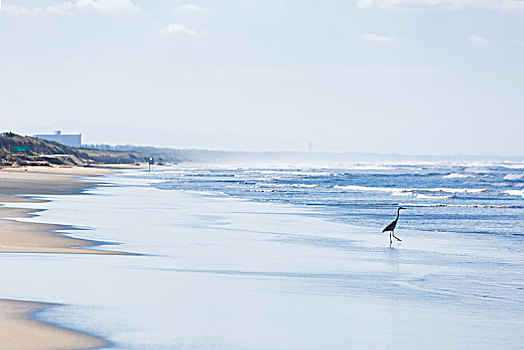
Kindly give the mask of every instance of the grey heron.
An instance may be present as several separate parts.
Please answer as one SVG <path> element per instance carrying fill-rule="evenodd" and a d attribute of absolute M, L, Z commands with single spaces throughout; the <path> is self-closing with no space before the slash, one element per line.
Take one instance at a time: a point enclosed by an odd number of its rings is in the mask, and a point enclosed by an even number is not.
<path fill-rule="evenodd" d="M 407 209 L 403 207 L 399 207 L 397 210 L 397 216 L 395 220 L 388 225 L 383 229 L 382 233 L 387 232 L 389 232 L 390 238 L 390 247 L 392 243 L 392 239 L 391 236 L 392 236 L 398 241 L 402 241 L 402 240 L 394 235 L 394 231 L 396 227 L 399 218 L 400 212 L 400 210 Z"/>

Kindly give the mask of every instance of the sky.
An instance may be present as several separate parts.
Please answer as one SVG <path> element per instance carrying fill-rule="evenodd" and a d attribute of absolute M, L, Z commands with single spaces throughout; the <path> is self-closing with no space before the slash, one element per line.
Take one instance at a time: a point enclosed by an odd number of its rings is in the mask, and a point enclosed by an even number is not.
<path fill-rule="evenodd" d="M 0 129 L 33 134 L 61 129 L 65 132 L 82 132 L 84 143 L 135 144 L 189 148 L 207 148 L 233 150 L 308 150 L 310 146 L 314 151 L 425 154 L 481 154 L 524 155 L 524 0 L 214 0 L 184 1 L 166 0 L 2 0 L 0 19 Z"/>

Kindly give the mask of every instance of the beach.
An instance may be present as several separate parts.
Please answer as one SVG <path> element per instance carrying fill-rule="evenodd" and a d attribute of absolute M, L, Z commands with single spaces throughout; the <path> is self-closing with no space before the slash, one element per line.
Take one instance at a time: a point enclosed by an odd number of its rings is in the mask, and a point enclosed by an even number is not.
<path fill-rule="evenodd" d="M 217 194 L 152 188 L 151 184 L 160 183 L 157 175 L 138 170 L 126 170 L 118 174 L 105 174 L 99 181 L 105 185 L 91 187 L 81 193 L 38 195 L 30 202 L 10 203 L 8 211 L 20 224 L 63 225 L 61 230 L 68 238 L 110 243 L 95 248 L 107 252 L 129 252 L 137 255 L 29 253 L 3 254 L 0 267 L 3 278 L 1 298 L 57 304 L 38 313 L 35 320 L 94 335 L 106 341 L 100 348 L 125 349 L 269 349 L 338 349 L 355 348 L 378 349 L 417 348 L 440 349 L 518 349 L 522 344 L 523 310 L 522 241 L 517 237 L 508 240 L 506 236 L 485 235 L 481 236 L 399 229 L 396 234 L 405 241 L 390 248 L 388 238 L 371 228 L 353 226 L 328 220 L 314 209 L 275 203 L 258 203 Z"/>
<path fill-rule="evenodd" d="M 101 350 L 524 350 L 524 0 L 186 1 L 105 0 L 0 0 L 0 238 L 0 350 L 94 349 Z"/>
<path fill-rule="evenodd" d="M 66 226 L 37 223 L 26 223 L 12 220 L 16 218 L 31 218 L 39 211 L 25 208 L 24 204 L 45 202 L 45 200 L 31 198 L 32 195 L 55 194 L 69 194 L 80 193 L 88 187 L 97 184 L 93 182 L 73 181 L 79 177 L 87 177 L 110 173 L 109 169 L 93 168 L 50 168 L 46 167 L 38 168 L 8 168 L 0 169 L 0 202 L 4 204 L 0 209 L 0 253 L 43 253 L 66 254 L 108 254 L 108 252 L 94 249 L 85 249 L 99 244 L 95 242 L 68 237 L 57 232 Z M 0 300 L 0 342 L 3 349 L 82 349 L 99 348 L 106 345 L 105 341 L 92 336 L 38 322 L 33 319 L 34 314 L 52 305 L 43 303 L 25 302 L 10 300 Z M 11 207 L 14 203 L 22 206 L 17 208 Z"/>
<path fill-rule="evenodd" d="M 0 342 L 3 349 L 16 350 L 65 349 L 91 349 L 104 347 L 108 344 L 102 340 L 95 337 L 70 330 L 34 321 L 31 316 L 41 310 L 52 305 L 30 302 L 24 302 L 9 300 L 0 300 Z"/>
<path fill-rule="evenodd" d="M 96 246 L 97 242 L 64 236 L 56 232 L 67 227 L 57 224 L 25 223 L 8 219 L 10 218 L 26 218 L 33 217 L 37 211 L 25 208 L 23 203 L 39 203 L 43 200 L 33 199 L 34 195 L 60 195 L 80 193 L 90 186 L 95 186 L 97 182 L 75 181 L 75 178 L 100 175 L 110 173 L 108 168 L 82 167 L 69 168 L 34 167 L 30 168 L 5 168 L 0 170 L 0 202 L 7 203 L 18 203 L 22 208 L 14 208 L 7 205 L 0 208 L 1 226 L 0 253 L 30 253 L 107 254 L 106 251 L 85 248 Z"/>

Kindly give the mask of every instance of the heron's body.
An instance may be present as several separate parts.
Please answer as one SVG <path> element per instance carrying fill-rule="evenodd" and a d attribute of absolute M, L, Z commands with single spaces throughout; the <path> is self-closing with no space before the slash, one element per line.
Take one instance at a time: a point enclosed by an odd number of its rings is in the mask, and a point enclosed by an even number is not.
<path fill-rule="evenodd" d="M 392 235 L 397 241 L 401 241 L 401 239 L 400 239 L 394 235 L 394 231 L 396 227 L 397 223 L 399 219 L 400 210 L 406 208 L 400 207 L 397 210 L 397 216 L 395 220 L 388 225 L 383 229 L 382 233 L 387 232 L 389 232 L 390 238 L 390 246 L 392 243 Z"/>

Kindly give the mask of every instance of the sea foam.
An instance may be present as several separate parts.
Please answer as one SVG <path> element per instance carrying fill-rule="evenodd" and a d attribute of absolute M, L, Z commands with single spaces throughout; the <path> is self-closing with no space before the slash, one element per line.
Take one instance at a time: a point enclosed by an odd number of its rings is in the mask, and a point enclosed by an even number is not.
<path fill-rule="evenodd" d="M 426 192 L 434 192 L 457 193 L 461 193 L 466 194 L 468 193 L 475 194 L 487 192 L 487 189 L 465 188 L 450 188 L 446 187 L 432 188 L 404 188 L 382 187 L 371 187 L 352 185 L 343 186 L 339 185 L 336 185 L 332 188 L 354 191 L 364 191 L 387 192 L 391 192 L 397 195 L 404 195 L 401 193 Z"/>
<path fill-rule="evenodd" d="M 520 196 L 524 198 L 524 189 L 520 189 L 522 190 L 508 190 L 504 191 L 504 193 L 515 196 Z"/>
<path fill-rule="evenodd" d="M 508 174 L 502 179 L 510 181 L 514 181 L 523 180 L 524 178 L 524 174 Z"/>
<path fill-rule="evenodd" d="M 475 177 L 475 175 L 469 174 L 451 173 L 452 174 L 445 175 L 442 177 L 447 179 L 454 178 L 471 178 Z"/>

